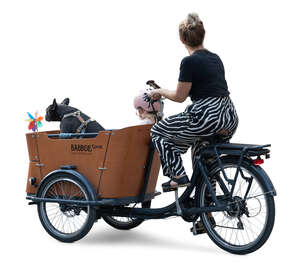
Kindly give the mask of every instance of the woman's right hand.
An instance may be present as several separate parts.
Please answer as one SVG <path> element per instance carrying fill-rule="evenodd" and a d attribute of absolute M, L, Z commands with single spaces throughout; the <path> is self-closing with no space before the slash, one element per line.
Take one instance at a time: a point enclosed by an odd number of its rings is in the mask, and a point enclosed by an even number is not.
<path fill-rule="evenodd" d="M 160 89 L 156 89 L 152 90 L 148 93 L 149 97 L 153 100 L 158 100 L 162 98 L 162 96 L 160 92 Z"/>

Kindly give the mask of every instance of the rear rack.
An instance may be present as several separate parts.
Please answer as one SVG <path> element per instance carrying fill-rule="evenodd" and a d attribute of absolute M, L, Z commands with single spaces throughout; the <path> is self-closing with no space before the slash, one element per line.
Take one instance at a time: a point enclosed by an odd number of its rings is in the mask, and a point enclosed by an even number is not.
<path fill-rule="evenodd" d="M 217 206 L 220 206 L 220 203 L 217 198 L 215 194 L 212 186 L 210 181 L 206 175 L 206 170 L 207 172 L 206 165 L 202 163 L 202 159 L 205 160 L 205 158 L 200 159 L 202 155 L 204 156 L 208 154 L 216 157 L 216 160 L 220 168 L 226 182 L 232 185 L 230 192 L 226 186 L 222 180 L 220 180 L 220 184 L 222 188 L 229 193 L 232 198 L 233 193 L 236 183 L 239 171 L 244 179 L 243 174 L 241 170 L 241 165 L 243 160 L 245 156 L 258 156 L 258 159 L 260 159 L 260 155 L 265 155 L 267 159 L 271 156 L 269 154 L 270 150 L 264 148 L 272 146 L 271 144 L 259 145 L 251 144 L 229 143 L 213 143 L 215 144 L 204 145 L 200 152 L 200 156 L 199 166 L 202 173 L 204 177 L 204 181 L 205 181 L 208 187 L 213 199 Z M 229 178 L 226 173 L 220 156 L 222 154 L 226 154 L 236 156 L 238 157 L 237 166 L 233 179 Z M 273 191 L 273 188 L 269 190 L 276 194 L 277 193 Z"/>
<path fill-rule="evenodd" d="M 215 144 L 209 145 L 204 147 L 203 152 L 203 154 L 216 154 L 216 152 L 219 154 L 241 155 L 242 155 L 246 154 L 250 156 L 255 156 L 266 155 L 266 158 L 269 158 L 270 149 L 264 149 L 271 146 L 271 144 L 260 145 L 252 144 L 231 143 L 218 143 L 220 144 Z"/>

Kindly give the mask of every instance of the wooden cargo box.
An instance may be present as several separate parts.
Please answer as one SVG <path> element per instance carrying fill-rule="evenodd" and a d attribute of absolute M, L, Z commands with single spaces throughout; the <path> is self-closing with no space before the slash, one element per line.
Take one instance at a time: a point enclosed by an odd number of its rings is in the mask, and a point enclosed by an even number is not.
<path fill-rule="evenodd" d="M 118 198 L 137 197 L 141 192 L 144 182 L 145 172 L 148 155 L 150 150 L 149 145 L 151 140 L 150 133 L 151 125 L 139 125 L 121 129 L 102 131 L 94 138 L 75 138 L 69 139 L 53 138 L 49 138 L 48 134 L 60 133 L 57 131 L 50 131 L 26 134 L 30 162 L 29 166 L 28 179 L 35 176 L 37 185 L 39 185 L 41 181 L 46 175 L 55 170 L 60 169 L 62 165 L 76 166 L 76 170 L 88 179 L 97 194 L 99 198 Z M 158 152 L 155 149 L 153 160 L 146 192 L 147 195 L 154 193 L 160 166 L 160 160 Z M 26 191 L 29 194 L 36 194 L 38 187 L 33 187 L 28 181 Z"/>

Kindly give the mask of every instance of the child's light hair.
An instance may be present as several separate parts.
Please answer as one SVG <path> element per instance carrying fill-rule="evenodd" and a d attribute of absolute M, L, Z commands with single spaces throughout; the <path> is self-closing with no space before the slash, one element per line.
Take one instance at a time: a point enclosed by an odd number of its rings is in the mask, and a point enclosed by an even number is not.
<path fill-rule="evenodd" d="M 156 117 L 154 113 L 151 113 L 144 110 L 143 108 L 139 107 L 138 109 L 142 109 L 143 111 L 143 112 L 141 115 L 138 110 L 136 110 L 136 115 L 139 116 L 140 122 L 142 124 L 148 124 L 155 123 L 155 119 Z"/>

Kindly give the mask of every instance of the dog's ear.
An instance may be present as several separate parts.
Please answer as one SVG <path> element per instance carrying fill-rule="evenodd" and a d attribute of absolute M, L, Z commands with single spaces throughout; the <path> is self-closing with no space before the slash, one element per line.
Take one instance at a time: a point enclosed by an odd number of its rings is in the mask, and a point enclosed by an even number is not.
<path fill-rule="evenodd" d="M 61 104 L 69 105 L 70 99 L 69 98 L 65 98 Z"/>
<path fill-rule="evenodd" d="M 57 105 L 56 99 L 54 98 L 53 102 L 51 107 L 52 107 L 53 110 L 56 109 Z"/>

